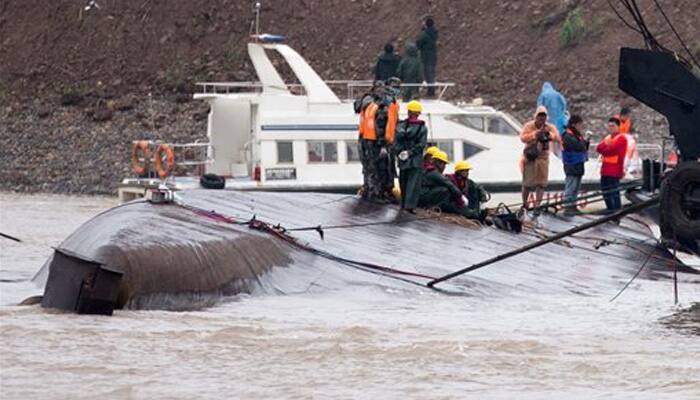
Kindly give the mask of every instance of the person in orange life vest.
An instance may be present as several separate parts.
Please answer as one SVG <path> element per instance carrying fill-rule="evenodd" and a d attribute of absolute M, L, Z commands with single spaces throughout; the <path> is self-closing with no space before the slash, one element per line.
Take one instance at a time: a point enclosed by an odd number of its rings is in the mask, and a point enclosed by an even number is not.
<path fill-rule="evenodd" d="M 365 155 L 367 159 L 366 173 L 367 177 L 367 194 L 366 199 L 379 203 L 386 203 L 395 201 L 392 193 L 394 177 L 396 176 L 395 167 L 395 159 L 388 149 L 393 145 L 398 116 L 399 106 L 396 98 L 397 90 L 392 86 L 384 87 L 380 98 L 375 100 L 367 106 L 364 115 L 364 125 L 362 132 L 365 145 Z"/>
<path fill-rule="evenodd" d="M 539 106 L 535 114 L 535 119 L 526 123 L 523 127 L 520 133 L 520 139 L 526 145 L 520 160 L 520 165 L 523 176 L 522 195 L 523 207 L 528 208 L 529 195 L 534 187 L 536 193 L 534 207 L 538 207 L 542 200 L 548 182 L 549 150 L 551 142 L 556 142 L 561 143 L 561 139 L 557 128 L 552 124 L 546 122 L 548 117 L 547 110 L 544 106 Z"/>
<path fill-rule="evenodd" d="M 624 134 L 627 140 L 627 151 L 625 161 L 625 171 L 630 173 L 639 172 L 641 165 L 639 158 L 635 136 L 635 132 L 631 115 L 631 110 L 627 107 L 622 107 L 619 114 L 614 117 L 620 119 L 620 133 Z"/>
<path fill-rule="evenodd" d="M 610 118 L 607 125 L 609 134 L 597 145 L 597 152 L 602 155 L 601 178 L 601 189 L 604 193 L 604 198 L 608 211 L 613 212 L 621 208 L 621 200 L 619 190 L 619 184 L 625 173 L 624 168 L 624 163 L 627 150 L 627 140 L 624 134 L 620 133 L 620 121 L 616 118 Z"/>
<path fill-rule="evenodd" d="M 363 180 L 362 190 L 360 190 L 362 197 L 366 199 L 369 193 L 368 178 L 370 174 L 370 170 L 368 166 L 369 156 L 369 150 L 366 142 L 364 138 L 364 131 L 368 129 L 368 122 L 365 117 L 368 106 L 381 98 L 383 91 L 384 81 L 375 81 L 371 89 L 358 98 L 353 104 L 355 113 L 359 115 L 358 136 L 358 141 L 359 155 L 362 168 Z"/>

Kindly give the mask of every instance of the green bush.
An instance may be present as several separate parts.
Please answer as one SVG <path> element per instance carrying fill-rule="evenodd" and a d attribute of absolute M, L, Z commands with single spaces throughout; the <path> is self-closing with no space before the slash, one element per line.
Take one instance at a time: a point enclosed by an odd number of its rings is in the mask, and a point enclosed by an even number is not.
<path fill-rule="evenodd" d="M 560 45 L 564 48 L 576 45 L 584 38 L 587 32 L 586 24 L 582 16 L 582 12 L 579 6 L 569 13 L 562 26 L 560 33 Z"/>

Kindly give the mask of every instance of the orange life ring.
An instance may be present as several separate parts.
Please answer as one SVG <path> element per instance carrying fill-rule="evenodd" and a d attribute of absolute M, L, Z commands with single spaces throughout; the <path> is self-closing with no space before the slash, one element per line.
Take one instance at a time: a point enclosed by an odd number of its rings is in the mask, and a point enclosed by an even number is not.
<path fill-rule="evenodd" d="M 155 169 L 162 180 L 169 176 L 172 172 L 174 168 L 175 164 L 175 160 L 174 153 L 171 147 L 167 144 L 160 144 L 156 150 L 154 156 L 155 160 Z M 163 163 L 163 156 L 165 155 L 167 163 L 164 168 Z"/>
<path fill-rule="evenodd" d="M 135 141 L 132 146 L 132 150 L 131 161 L 133 171 L 139 176 L 145 176 L 148 171 L 148 160 L 150 155 L 149 152 L 149 142 L 145 140 Z M 143 153 L 142 154 L 143 162 L 142 164 L 139 158 L 139 152 Z"/>

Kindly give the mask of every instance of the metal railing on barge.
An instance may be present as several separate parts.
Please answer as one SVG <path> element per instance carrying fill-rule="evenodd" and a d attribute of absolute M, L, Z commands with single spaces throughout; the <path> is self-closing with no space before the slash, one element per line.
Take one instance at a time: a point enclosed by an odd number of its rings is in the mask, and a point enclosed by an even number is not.
<path fill-rule="evenodd" d="M 194 94 L 205 95 L 215 95 L 241 93 L 262 93 L 265 87 L 276 89 L 286 90 L 295 95 L 305 95 L 305 89 L 303 85 L 299 83 L 288 83 L 283 87 L 264 85 L 260 82 L 246 81 L 248 82 L 199 82 L 195 84 L 199 90 Z M 374 81 L 368 80 L 332 80 L 325 82 L 337 96 L 346 100 L 352 100 L 372 87 Z M 421 91 L 432 87 L 436 89 L 436 95 L 429 97 L 438 100 L 442 100 L 447 89 L 455 86 L 455 83 L 447 82 L 437 82 L 432 84 L 424 83 L 402 84 L 401 88 L 417 88 Z M 422 96 L 421 97 L 426 98 L 429 96 Z"/>

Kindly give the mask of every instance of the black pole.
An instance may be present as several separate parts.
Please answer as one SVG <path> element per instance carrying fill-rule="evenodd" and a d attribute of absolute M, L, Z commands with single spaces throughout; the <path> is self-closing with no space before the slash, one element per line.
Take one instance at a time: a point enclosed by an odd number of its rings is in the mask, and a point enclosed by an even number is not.
<path fill-rule="evenodd" d="M 528 251 L 571 235 L 619 218 L 628 214 L 633 213 L 653 205 L 658 202 L 658 196 L 651 199 L 625 208 L 612 214 L 559 233 L 542 240 L 535 242 L 523 247 L 497 256 L 462 269 L 433 280 L 427 283 L 427 287 L 432 287 L 436 284 L 484 267 L 494 263 L 514 256 Z"/>
<path fill-rule="evenodd" d="M 3 237 L 17 242 L 21 242 L 23 241 L 17 238 L 0 232 L 0 237 Z"/>

